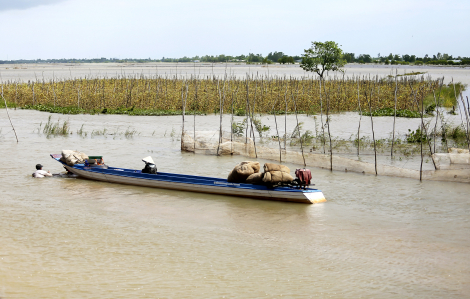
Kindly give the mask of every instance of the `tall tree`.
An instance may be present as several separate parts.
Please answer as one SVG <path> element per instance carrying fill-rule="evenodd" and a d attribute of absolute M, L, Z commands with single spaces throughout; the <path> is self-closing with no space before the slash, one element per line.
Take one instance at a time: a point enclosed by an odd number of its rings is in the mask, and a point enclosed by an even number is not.
<path fill-rule="evenodd" d="M 312 42 L 312 46 L 308 49 L 305 49 L 300 66 L 306 71 L 315 72 L 322 78 L 325 71 L 342 71 L 341 67 L 342 67 L 346 64 L 346 60 L 343 59 L 343 51 L 339 47 L 337 43 L 332 41 L 327 41 L 323 43 L 321 42 Z"/>

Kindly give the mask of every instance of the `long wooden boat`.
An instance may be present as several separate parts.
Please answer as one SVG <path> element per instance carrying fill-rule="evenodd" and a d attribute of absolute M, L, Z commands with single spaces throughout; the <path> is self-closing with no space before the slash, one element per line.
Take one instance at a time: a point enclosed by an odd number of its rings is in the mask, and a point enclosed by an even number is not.
<path fill-rule="evenodd" d="M 312 204 L 315 203 L 325 202 L 326 200 L 321 190 L 311 188 L 301 189 L 294 187 L 284 187 L 286 186 L 272 188 L 264 185 L 259 185 L 240 183 L 230 183 L 226 179 L 189 175 L 159 172 L 156 174 L 143 173 L 139 170 L 120 168 L 105 166 L 87 166 L 84 164 L 77 164 L 70 166 L 62 162 L 60 154 L 51 154 L 52 158 L 63 164 L 66 170 L 83 178 L 107 182 L 175 190 L 214 194 L 232 196 L 245 197 L 258 199 Z"/>

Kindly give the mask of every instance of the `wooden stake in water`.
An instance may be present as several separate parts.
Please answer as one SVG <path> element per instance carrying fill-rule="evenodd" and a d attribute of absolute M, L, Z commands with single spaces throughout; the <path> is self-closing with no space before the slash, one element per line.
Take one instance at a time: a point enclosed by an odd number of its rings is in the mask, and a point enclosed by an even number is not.
<path fill-rule="evenodd" d="M 422 99 L 421 102 L 421 136 L 420 145 L 421 155 L 420 172 L 420 181 L 422 181 L 422 175 L 423 157 L 423 144 L 424 140 L 422 138 L 422 134 L 424 131 L 423 110 L 424 112 L 424 99 Z M 432 156 L 432 153 L 431 154 Z"/>
<path fill-rule="evenodd" d="M 358 75 L 357 82 L 357 94 L 358 98 L 359 116 L 358 132 L 357 137 L 357 154 L 359 157 L 360 153 L 360 130 L 362 115 L 362 110 L 360 100 L 360 95 L 359 84 L 360 78 Z"/>
<path fill-rule="evenodd" d="M 193 145 L 194 153 L 196 153 L 196 111 L 194 108 L 193 129 Z M 195 100 L 194 98 L 195 104 L 196 102 L 199 108 L 198 97 L 198 78 L 195 78 Z M 195 107 L 195 105 L 192 106 Z"/>
<path fill-rule="evenodd" d="M 298 83 L 297 85 L 295 98 L 292 94 L 292 98 L 294 102 L 294 109 L 296 118 L 298 133 L 299 138 L 301 147 L 302 156 L 304 164 L 304 167 L 306 167 L 306 163 L 304 154 L 302 138 L 301 136 L 300 129 L 297 112 L 296 102 L 296 98 L 298 94 Z"/>
<path fill-rule="evenodd" d="M 278 101 L 280 97 L 280 91 L 279 89 L 278 96 L 278 97 L 276 101 L 273 105 L 272 111 L 273 111 L 274 118 L 275 122 L 277 136 L 279 147 L 279 156 L 280 160 L 278 161 L 282 162 L 282 154 L 280 138 L 278 128 L 276 113 L 274 109 L 276 104 Z M 272 90 L 271 88 L 271 92 L 272 94 Z"/>
<path fill-rule="evenodd" d="M 15 111 L 17 106 L 18 92 L 18 84 L 16 81 L 15 88 Z"/>
<path fill-rule="evenodd" d="M 372 104 L 372 88 L 371 90 L 371 94 L 369 100 L 367 96 L 367 91 L 364 91 L 365 96 L 367 101 L 368 101 L 369 107 L 369 111 L 371 118 L 371 123 L 372 133 L 374 148 L 375 166 L 375 173 L 377 176 L 377 161 L 376 148 L 375 135 L 373 123 Z"/>
<path fill-rule="evenodd" d="M 393 152 L 395 133 L 396 113 L 397 107 L 397 93 L 398 85 L 397 80 L 398 74 L 397 76 L 397 71 L 396 69 L 395 81 L 396 85 L 395 83 L 394 101 L 395 99 L 394 106 L 394 116 L 393 127 L 392 136 L 391 153 L 391 157 L 393 157 Z"/>
<path fill-rule="evenodd" d="M 323 113 L 322 96 L 322 82 L 323 78 L 321 76 L 320 78 L 320 105 L 321 111 L 320 109 L 321 114 L 321 118 L 322 132 L 323 150 L 324 155 L 326 153 L 325 148 L 325 141 L 326 143 L 324 131 L 323 117 Z M 324 81 L 323 80 L 323 85 L 325 85 Z M 324 88 L 325 90 L 325 87 Z"/>
<path fill-rule="evenodd" d="M 429 134 L 428 134 L 426 126 L 424 125 L 424 121 L 422 117 L 421 120 L 421 124 L 425 134 L 429 148 L 431 157 L 435 170 L 437 170 L 437 166 L 435 161 L 434 159 L 432 147 L 430 138 L 428 138 Z M 417 99 L 417 95 L 418 91 L 415 92 L 410 82 L 409 84 L 412 91 L 412 93 L 414 96 L 414 101 L 416 105 L 417 108 L 420 109 L 419 104 Z M 423 132 L 422 130 L 421 135 Z M 422 105 L 424 104 L 422 103 L 421 103 Z M 423 98 L 422 101 L 424 100 Z"/>
<path fill-rule="evenodd" d="M 284 97 L 285 103 L 285 126 L 284 143 L 284 150 L 286 150 L 287 133 L 287 111 L 288 107 L 287 102 L 287 95 L 288 87 L 286 83 L 286 88 Z"/>
<path fill-rule="evenodd" d="M 4 101 L 7 114 L 8 117 L 13 130 L 18 144 L 18 141 L 19 143 L 15 128 L 14 127 L 12 123 L 11 119 L 9 115 L 8 108 L 6 100 L 3 95 L 3 84 L 2 86 L 1 95 Z"/>
<path fill-rule="evenodd" d="M 186 103 L 188 91 L 188 87 L 187 83 L 185 87 L 184 86 L 185 82 L 183 82 L 182 90 L 181 94 L 182 98 L 182 111 L 183 109 L 182 118 L 182 126 L 181 143 L 181 147 L 183 147 L 184 141 L 183 143 L 184 135 L 184 125 L 185 119 L 184 121 L 185 113 Z M 184 97 L 184 88 L 187 88 L 186 89 L 186 94 Z"/>
<path fill-rule="evenodd" d="M 328 132 L 330 148 L 330 171 L 332 171 L 333 166 L 332 143 L 330 129 L 330 120 L 329 116 L 330 102 L 330 88 L 329 88 L 327 93 L 326 91 L 325 84 L 322 86 L 324 87 L 324 91 L 327 101 L 327 108 L 326 121 Z"/>
<path fill-rule="evenodd" d="M 470 152 L 470 130 L 469 132 L 470 124 L 470 120 L 469 122 L 470 114 L 470 107 L 468 104 L 468 96 L 467 99 L 467 106 L 465 104 L 462 93 L 460 91 L 460 96 L 463 108 L 464 109 L 463 113 L 465 114 L 466 118 L 466 130 L 467 142 L 469 150 Z M 468 105 L 469 106 L 468 109 L 467 108 Z"/>

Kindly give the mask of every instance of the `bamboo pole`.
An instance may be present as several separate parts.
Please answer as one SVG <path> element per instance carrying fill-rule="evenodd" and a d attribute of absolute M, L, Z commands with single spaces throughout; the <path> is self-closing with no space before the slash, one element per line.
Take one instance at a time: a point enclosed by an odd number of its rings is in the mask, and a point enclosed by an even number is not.
<path fill-rule="evenodd" d="M 194 116 L 193 121 L 193 145 L 194 153 L 196 153 L 196 111 L 194 111 L 193 116 Z M 198 81 L 196 77 L 195 82 L 195 98 L 194 100 L 198 105 L 199 108 L 198 97 Z M 195 107 L 195 105 L 192 106 Z"/>
<path fill-rule="evenodd" d="M 248 103 L 249 99 L 249 81 L 250 79 L 247 73 L 246 86 L 246 99 L 245 106 L 246 112 L 245 110 L 246 117 L 246 121 L 245 140 L 246 145 L 248 142 L 248 137 L 249 119 L 250 116 L 249 111 L 249 107 Z"/>
<path fill-rule="evenodd" d="M 288 87 L 286 83 L 286 88 L 284 96 L 285 106 L 285 123 L 284 146 L 284 150 L 286 150 L 287 136 L 288 136 L 287 131 L 287 108 L 288 110 L 287 101 L 287 97 Z"/>
<path fill-rule="evenodd" d="M 325 83 L 323 86 L 325 95 L 327 102 L 327 108 L 326 121 L 328 132 L 330 147 L 330 171 L 334 170 L 333 169 L 333 162 L 332 143 L 330 129 L 330 120 L 329 116 L 330 102 L 330 88 L 329 88 L 327 93 L 326 90 Z"/>
<path fill-rule="evenodd" d="M 397 80 L 398 74 L 397 76 L 397 71 L 396 69 L 395 81 L 396 85 L 395 83 L 394 102 L 394 115 L 392 137 L 391 153 L 391 157 L 393 157 L 393 152 L 395 136 L 395 127 L 396 119 L 397 101 L 397 94 L 398 84 Z"/>
<path fill-rule="evenodd" d="M 436 152 L 436 137 L 437 123 L 437 119 L 439 115 L 438 101 L 436 99 L 435 93 L 433 89 L 433 95 L 436 106 L 437 114 L 434 130 L 434 152 Z M 440 95 L 442 86 L 443 85 L 444 77 L 443 77 L 441 82 L 440 85 L 439 90 L 438 99 L 440 99 Z M 446 147 L 448 148 L 447 144 L 447 140 L 445 137 L 446 143 Z M 445 130 L 444 129 L 443 133 L 444 131 L 444 135 L 445 134 Z M 452 80 L 453 82 L 453 77 Z"/>
<path fill-rule="evenodd" d="M 239 86 L 237 84 L 237 88 L 235 92 L 232 91 L 231 104 L 231 131 L 230 129 L 231 135 L 231 155 L 233 155 L 233 128 L 234 110 L 234 99 L 236 96 L 236 94 L 238 91 Z"/>
<path fill-rule="evenodd" d="M 276 104 L 279 100 L 280 96 L 280 88 L 279 90 L 277 99 L 273 105 L 273 107 L 272 109 L 274 117 L 276 130 L 279 147 L 279 158 L 280 158 L 279 162 L 282 162 L 282 154 L 280 138 L 278 128 L 277 120 L 276 116 L 276 112 L 275 112 L 274 108 Z M 271 92 L 272 94 L 272 90 L 271 88 Z"/>
<path fill-rule="evenodd" d="M 420 172 L 420 181 L 422 181 L 422 176 L 423 158 L 423 146 L 422 133 L 424 130 L 423 112 L 424 110 L 424 100 L 421 100 L 421 132 L 420 145 L 421 155 Z M 426 135 L 427 137 L 427 134 Z M 432 153 L 431 154 L 432 156 Z"/>
<path fill-rule="evenodd" d="M 15 82 L 15 111 L 17 106 L 18 92 L 18 82 Z"/>
<path fill-rule="evenodd" d="M 469 126 L 470 120 L 469 122 L 470 114 L 470 105 L 467 110 L 467 108 L 465 104 L 465 102 L 463 98 L 462 92 L 460 92 L 460 96 L 461 100 L 464 110 L 463 112 L 465 113 L 466 119 L 466 128 L 467 142 L 469 150 L 470 152 L 470 124 Z M 467 100 L 468 102 L 468 97 L 467 96 Z M 467 102 L 467 105 L 468 107 L 468 103 Z"/>
<path fill-rule="evenodd" d="M 434 131 L 434 152 L 436 152 L 436 141 L 437 129 L 437 125 L 439 118 L 440 113 L 439 108 L 434 90 L 433 91 L 433 95 L 436 107 L 436 113 L 437 113 L 435 122 Z M 442 118 L 441 120 L 442 128 L 443 139 L 445 140 L 446 150 L 448 150 L 448 144 L 446 136 L 446 131 L 442 122 Z"/>
<path fill-rule="evenodd" d="M 186 100 L 184 96 L 184 87 L 183 85 L 181 90 L 182 106 L 182 126 L 181 141 L 181 145 L 182 149 L 183 147 L 184 141 L 183 143 L 184 135 L 185 116 Z M 187 94 L 187 85 L 186 87 L 186 96 Z"/>
<path fill-rule="evenodd" d="M 357 139 L 358 140 L 357 149 L 357 154 L 359 157 L 360 153 L 360 129 L 362 117 L 362 110 L 360 100 L 360 95 L 359 84 L 360 78 L 358 75 L 357 82 L 357 94 L 358 98 L 359 116 L 360 116 L 359 119 Z"/>
<path fill-rule="evenodd" d="M 326 143 L 324 130 L 323 115 L 323 110 L 322 93 L 322 79 L 323 81 L 323 86 L 325 90 L 325 83 L 323 78 L 321 76 L 319 82 L 320 84 L 320 105 L 321 111 L 320 109 L 321 115 L 322 135 L 323 149 L 323 154 L 325 154 L 326 153 L 325 148 L 325 141 Z"/>
<path fill-rule="evenodd" d="M 426 126 L 424 125 L 424 121 L 422 117 L 421 119 L 421 123 L 425 133 L 426 139 L 428 140 L 428 144 L 430 152 L 431 158 L 432 159 L 435 170 L 437 170 L 437 166 L 434 159 L 431 143 L 430 139 L 428 138 L 428 134 Z M 415 92 L 410 82 L 409 84 L 411 89 L 414 96 L 414 101 L 419 110 L 419 104 L 416 96 L 418 91 Z M 423 102 L 423 98 L 421 101 Z M 422 105 L 423 107 L 423 103 L 421 103 Z"/>
<path fill-rule="evenodd" d="M 294 108 L 296 119 L 298 131 L 298 134 L 300 142 L 302 155 L 303 160 L 304 164 L 304 168 L 306 167 L 306 163 L 304 154 L 302 138 L 300 133 L 300 129 L 297 112 L 296 102 L 296 98 L 298 94 L 298 83 L 297 85 L 296 93 L 295 98 L 292 94 L 292 98 L 294 103 Z"/>
<path fill-rule="evenodd" d="M 251 108 L 250 107 L 248 96 L 249 89 L 248 88 L 248 81 L 246 81 L 247 83 L 246 87 L 247 91 L 247 102 L 246 100 L 248 116 L 250 115 Z M 253 133 L 253 140 L 255 153 L 256 159 L 257 157 L 257 152 L 256 145 L 255 136 Z M 251 125 L 251 131 L 253 131 L 253 125 L 252 121 L 250 121 Z M 248 121 L 247 124 L 248 126 Z"/>
<path fill-rule="evenodd" d="M 3 86 L 2 84 L 1 95 L 4 101 L 5 107 L 7 114 L 8 117 L 13 130 L 17 141 L 17 143 L 19 143 L 15 128 L 14 127 L 9 114 L 8 109 L 7 103 L 5 97 L 4 99 Z"/>
<path fill-rule="evenodd" d="M 80 84 L 78 84 L 77 89 L 77 106 L 79 110 L 80 108 Z"/>
<path fill-rule="evenodd" d="M 219 90 L 219 102 L 220 106 L 219 110 L 220 114 L 219 136 L 219 142 L 217 150 L 217 155 L 219 155 L 220 144 L 222 143 L 223 134 L 222 131 L 222 124 L 223 110 L 225 99 L 225 84 L 226 76 L 225 76 L 224 80 L 223 93 L 223 97 L 222 95 L 219 88 L 219 82 L 218 80 L 217 87 Z"/>
<path fill-rule="evenodd" d="M 364 92 L 366 100 L 367 101 L 368 101 L 371 120 L 372 135 L 374 147 L 374 152 L 375 164 L 374 162 L 375 168 L 375 173 L 377 176 L 377 161 L 376 148 L 375 135 L 373 123 L 372 104 L 372 90 L 369 85 L 369 87 L 371 94 L 369 99 L 368 99 L 366 89 Z M 369 84 L 370 86 L 370 81 Z"/>

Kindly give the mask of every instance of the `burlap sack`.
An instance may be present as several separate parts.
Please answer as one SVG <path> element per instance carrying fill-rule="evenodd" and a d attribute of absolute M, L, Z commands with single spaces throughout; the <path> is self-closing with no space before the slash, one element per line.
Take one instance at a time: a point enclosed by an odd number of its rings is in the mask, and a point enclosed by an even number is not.
<path fill-rule="evenodd" d="M 72 166 L 76 164 L 81 164 L 85 162 L 85 160 L 88 160 L 88 156 L 85 154 L 81 152 L 69 150 L 63 150 L 62 153 L 62 157 L 60 160 L 66 163 L 67 165 Z"/>
<path fill-rule="evenodd" d="M 251 184 L 259 184 L 263 183 L 263 181 L 264 173 L 259 173 L 259 172 L 251 175 L 247 178 L 245 182 Z"/>
<path fill-rule="evenodd" d="M 273 163 L 265 163 L 264 166 L 264 171 L 266 172 L 277 171 L 281 171 L 286 173 L 290 173 L 290 169 L 287 166 L 275 164 Z"/>
<path fill-rule="evenodd" d="M 237 165 L 230 173 L 227 180 L 228 182 L 241 183 L 245 182 L 246 178 L 248 178 L 252 173 L 253 175 L 254 171 L 249 165 L 245 164 L 246 165 Z"/>
<path fill-rule="evenodd" d="M 245 161 L 246 162 L 241 162 L 243 163 L 241 164 L 246 163 L 254 170 L 254 173 L 258 173 L 261 167 L 260 168 L 260 164 L 259 162 Z"/>
<path fill-rule="evenodd" d="M 294 179 L 289 173 L 278 171 L 269 171 L 271 172 L 266 172 L 264 175 L 263 182 L 266 183 L 270 184 L 285 183 L 289 183 L 293 181 Z"/>
<path fill-rule="evenodd" d="M 260 166 L 259 162 L 245 161 L 237 165 L 230 173 L 227 180 L 228 182 L 241 183 L 245 182 L 246 179 L 251 175 L 255 173 L 259 172 Z"/>

